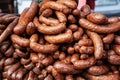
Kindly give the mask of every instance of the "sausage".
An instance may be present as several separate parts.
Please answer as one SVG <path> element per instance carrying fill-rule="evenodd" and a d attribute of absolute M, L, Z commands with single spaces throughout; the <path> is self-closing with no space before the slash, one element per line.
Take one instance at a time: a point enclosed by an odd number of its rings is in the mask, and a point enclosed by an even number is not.
<path fill-rule="evenodd" d="M 53 44 L 49 44 L 43 45 L 37 43 L 36 40 L 37 37 L 39 37 L 33 34 L 30 38 L 30 47 L 33 51 L 43 53 L 49 53 L 54 52 L 58 50 L 58 46 Z"/>
<path fill-rule="evenodd" d="M 19 45 L 24 47 L 28 47 L 30 43 L 29 39 L 24 38 L 19 36 L 15 34 L 12 34 L 11 37 L 12 42 Z"/>
<path fill-rule="evenodd" d="M 16 70 L 16 71 L 12 73 L 11 78 L 11 79 L 15 80 L 13 79 L 16 79 L 16 76 L 19 70 L 20 72 L 23 68 L 24 67 L 20 67 L 20 68 Z"/>
<path fill-rule="evenodd" d="M 25 8 L 20 15 L 18 22 L 18 23 L 21 22 L 29 9 L 30 8 Z"/>
<path fill-rule="evenodd" d="M 66 33 L 62 33 L 57 35 L 45 35 L 45 37 L 44 37 L 46 41 L 49 41 L 47 42 L 55 44 L 62 43 L 67 43 L 71 41 L 73 37 L 72 35 L 72 31 L 69 29 L 68 29 L 64 32 Z"/>
<path fill-rule="evenodd" d="M 78 55 L 80 54 L 73 54 L 71 58 L 71 62 L 74 63 L 76 61 L 78 61 L 80 56 Z"/>
<path fill-rule="evenodd" d="M 74 66 L 70 64 L 66 64 L 62 62 L 58 61 L 60 62 L 55 62 L 53 66 L 56 70 L 56 71 L 60 73 L 71 74 L 75 74 L 79 73 L 79 71 L 74 69 Z"/>
<path fill-rule="evenodd" d="M 34 26 L 33 22 L 29 22 L 26 28 L 26 33 L 29 35 L 31 35 L 35 33 L 36 29 L 35 24 Z"/>
<path fill-rule="evenodd" d="M 50 19 L 43 16 L 39 16 L 39 19 L 40 23 L 43 23 L 47 25 L 56 25 L 60 22 L 56 19 Z"/>
<path fill-rule="evenodd" d="M 28 72 L 27 71 L 26 69 L 21 69 L 23 70 L 19 70 L 16 75 L 16 79 L 18 80 L 22 80 L 24 75 Z"/>
<path fill-rule="evenodd" d="M 10 45 L 10 41 L 5 41 L 1 43 L 0 46 L 0 51 L 1 53 L 5 53 L 8 49 Z"/>
<path fill-rule="evenodd" d="M 44 10 L 49 8 L 52 9 L 62 12 L 66 14 L 68 14 L 70 12 L 68 7 L 63 4 L 57 2 L 51 1 L 49 1 L 45 3 L 41 6 L 40 11 L 41 14 Z"/>
<path fill-rule="evenodd" d="M 111 64 L 116 65 L 120 65 L 120 56 L 118 55 L 112 55 L 108 56 L 108 62 Z"/>
<path fill-rule="evenodd" d="M 110 73 L 109 71 L 109 73 L 97 76 L 91 75 L 87 73 L 84 75 L 84 77 L 90 80 L 119 80 L 119 74 L 117 73 Z"/>
<path fill-rule="evenodd" d="M 77 22 L 76 18 L 74 18 L 76 17 L 70 14 L 68 17 L 68 22 L 73 24 Z"/>
<path fill-rule="evenodd" d="M 4 53 L 6 55 L 4 56 L 10 57 L 14 52 L 15 51 L 13 46 L 10 46 L 8 50 Z"/>
<path fill-rule="evenodd" d="M 18 17 L 12 14 L 7 14 L 3 16 L 0 18 L 0 23 L 2 24 L 6 24 L 10 23 L 16 18 Z"/>
<path fill-rule="evenodd" d="M 78 44 L 81 48 L 81 46 L 92 46 L 92 44 L 93 44 L 91 39 L 82 38 L 84 39 L 80 39 L 78 42 Z"/>
<path fill-rule="evenodd" d="M 108 44 L 112 43 L 112 42 L 114 39 L 114 34 L 112 33 L 110 34 L 109 34 L 105 37 L 103 39 L 103 43 Z"/>
<path fill-rule="evenodd" d="M 41 63 L 45 66 L 49 66 L 49 65 L 53 64 L 54 60 L 52 56 L 50 56 L 46 57 L 45 59 L 43 59 Z"/>
<path fill-rule="evenodd" d="M 72 12 L 73 15 L 76 16 L 80 16 L 80 11 L 78 9 L 74 9 Z"/>
<path fill-rule="evenodd" d="M 119 17 L 112 17 L 108 18 L 108 23 L 115 23 L 120 21 Z"/>
<path fill-rule="evenodd" d="M 110 70 L 109 69 L 108 67 L 104 65 L 99 65 L 101 66 L 91 66 L 87 71 L 89 74 L 94 75 L 101 75 L 106 73 Z"/>
<path fill-rule="evenodd" d="M 80 17 L 85 17 L 89 14 L 91 13 L 91 9 L 90 9 L 89 5 L 85 4 L 87 5 L 83 5 L 80 11 Z"/>
<path fill-rule="evenodd" d="M 30 59 L 21 58 L 20 61 L 21 64 L 25 65 L 30 63 Z"/>
<path fill-rule="evenodd" d="M 0 43 L 4 40 L 12 33 L 13 29 L 16 25 L 18 21 L 18 18 L 17 18 L 11 23 L 10 23 L 0 36 Z"/>
<path fill-rule="evenodd" d="M 87 19 L 92 22 L 96 24 L 104 24 L 108 22 L 108 18 L 103 14 L 99 13 L 92 13 L 88 15 L 87 14 Z"/>
<path fill-rule="evenodd" d="M 59 0 L 56 2 L 61 3 L 72 9 L 76 9 L 77 7 L 77 3 L 73 0 L 68 0 L 62 1 L 64 0 Z"/>
<path fill-rule="evenodd" d="M 67 22 L 67 20 L 66 15 L 61 12 L 57 11 L 55 11 L 55 13 L 59 21 L 59 22 L 63 23 Z"/>
<path fill-rule="evenodd" d="M 30 60 L 34 63 L 39 62 L 39 56 L 35 53 L 30 53 Z"/>
<path fill-rule="evenodd" d="M 80 40 L 81 36 L 82 38 L 83 33 L 83 29 L 82 28 L 78 28 L 78 30 L 73 33 L 73 40 L 76 41 Z"/>
<path fill-rule="evenodd" d="M 33 1 L 31 4 L 29 9 L 26 13 L 22 19 L 21 17 L 21 19 L 17 25 L 15 26 L 14 30 L 13 30 L 15 34 L 19 35 L 24 33 L 28 23 L 31 21 L 32 21 L 32 20 L 35 16 L 37 12 L 38 6 L 37 2 Z"/>
<path fill-rule="evenodd" d="M 56 80 L 64 80 L 65 76 L 64 75 L 59 73 L 53 68 L 52 69 L 52 74 L 55 79 Z"/>
<path fill-rule="evenodd" d="M 9 76 L 20 67 L 20 63 L 19 62 L 15 64 L 9 68 L 7 72 L 7 76 Z"/>
<path fill-rule="evenodd" d="M 73 62 L 73 64 L 76 70 L 77 69 L 81 69 L 79 70 L 84 69 L 85 69 L 95 64 L 96 62 L 94 57 L 89 57 L 88 59 L 84 60 L 77 60 Z"/>
<path fill-rule="evenodd" d="M 28 55 L 27 51 L 26 53 L 18 49 L 15 49 L 15 51 L 19 57 L 23 57 L 24 58 L 28 56 Z"/>
<path fill-rule="evenodd" d="M 119 35 L 115 35 L 114 41 L 116 45 L 117 44 L 120 45 L 120 36 Z"/>
<path fill-rule="evenodd" d="M 45 17 L 48 17 L 52 15 L 53 13 L 52 9 L 45 9 L 42 13 L 41 15 Z"/>
<path fill-rule="evenodd" d="M 91 22 L 86 19 L 82 18 L 80 19 L 79 20 L 79 25 L 84 28 L 89 30 L 92 31 L 99 33 L 105 34 L 108 33 L 112 33 L 120 30 L 120 21 L 115 23 L 104 25 L 98 25 Z"/>
<path fill-rule="evenodd" d="M 30 47 L 33 51 L 43 53 L 49 53 L 57 51 L 58 47 L 57 45 L 51 44 L 45 45 L 41 45 L 35 42 L 31 42 L 30 45 Z"/>
<path fill-rule="evenodd" d="M 113 45 L 113 50 L 114 50 L 116 54 L 120 55 L 120 45 Z"/>
<path fill-rule="evenodd" d="M 103 50 L 104 52 L 103 47 L 103 43 L 101 38 L 97 33 L 89 31 L 87 31 L 87 35 L 90 37 L 93 42 L 94 46 L 94 53 L 95 59 L 101 59 L 103 55 Z"/>
<path fill-rule="evenodd" d="M 67 27 L 73 31 L 73 32 L 78 30 L 78 25 L 74 24 L 71 24 Z"/>
<path fill-rule="evenodd" d="M 9 64 L 14 64 L 15 60 L 14 58 L 7 58 L 4 62 L 4 66 L 11 65 Z"/>
<path fill-rule="evenodd" d="M 79 48 L 79 52 L 82 54 L 91 54 L 95 51 L 94 50 L 93 46 L 82 46 Z"/>
<path fill-rule="evenodd" d="M 40 24 L 37 18 L 34 18 L 34 22 L 32 23 L 36 24 L 34 25 L 38 27 L 37 28 L 40 33 L 49 34 L 56 34 L 60 33 L 66 29 L 66 27 L 65 23 L 60 23 L 56 25 L 52 26 L 48 26 Z"/>

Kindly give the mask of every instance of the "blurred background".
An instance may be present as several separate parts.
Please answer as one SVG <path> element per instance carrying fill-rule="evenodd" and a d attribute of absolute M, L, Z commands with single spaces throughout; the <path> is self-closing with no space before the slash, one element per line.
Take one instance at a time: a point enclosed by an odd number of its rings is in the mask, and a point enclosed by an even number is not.
<path fill-rule="evenodd" d="M 95 0 L 95 7 L 94 12 L 99 12 L 105 14 L 109 17 L 110 16 L 120 16 L 120 0 Z"/>
<path fill-rule="evenodd" d="M 108 16 L 108 17 L 113 16 L 120 16 L 120 0 L 95 0 L 95 7 L 94 12 L 102 13 Z M 20 14 L 23 10 L 24 8 L 29 7 L 32 0 L 0 0 L 0 12 L 7 13 L 16 13 Z M 43 0 L 37 0 L 36 1 L 40 2 Z"/>

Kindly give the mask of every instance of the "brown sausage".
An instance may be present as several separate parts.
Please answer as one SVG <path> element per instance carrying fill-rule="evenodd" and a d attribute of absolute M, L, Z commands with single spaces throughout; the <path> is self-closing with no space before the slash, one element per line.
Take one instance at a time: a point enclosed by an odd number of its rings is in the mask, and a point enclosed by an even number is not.
<path fill-rule="evenodd" d="M 103 24 L 107 23 L 108 19 L 107 18 L 104 14 L 98 13 L 92 13 L 88 15 L 87 14 L 87 19 L 92 22 L 96 24 Z"/>
<path fill-rule="evenodd" d="M 65 23 L 60 23 L 56 25 L 52 26 L 48 26 L 40 24 L 37 17 L 35 19 L 34 17 L 34 22 L 35 26 L 37 26 L 38 31 L 45 34 L 56 34 L 60 33 L 66 29 L 66 27 Z"/>
<path fill-rule="evenodd" d="M 15 64 L 9 68 L 7 72 L 7 76 L 9 76 L 20 67 L 20 63 L 19 62 Z"/>
<path fill-rule="evenodd" d="M 94 46 L 94 53 L 95 59 L 101 59 L 103 55 L 103 50 L 104 52 L 103 47 L 103 43 L 101 38 L 97 33 L 89 31 L 87 31 L 87 35 L 90 37 L 93 42 Z"/>
<path fill-rule="evenodd" d="M 79 73 L 79 71 L 74 69 L 74 66 L 70 64 L 66 64 L 62 62 L 59 61 L 59 62 L 54 63 L 54 66 L 53 66 L 56 70 L 56 71 L 60 73 L 71 74 L 75 74 Z"/>
<path fill-rule="evenodd" d="M 110 33 L 112 34 L 109 34 L 105 37 L 103 39 L 103 43 L 108 44 L 112 43 L 112 42 L 114 39 L 114 34 Z"/>
<path fill-rule="evenodd" d="M 50 19 L 45 17 L 41 15 L 40 17 L 39 15 L 39 19 L 40 23 L 43 23 L 47 25 L 56 25 L 60 22 L 56 19 Z"/>
<path fill-rule="evenodd" d="M 77 60 L 73 62 L 73 64 L 76 70 L 77 69 L 85 69 L 95 64 L 95 62 L 96 62 L 94 57 L 89 57 L 88 59 L 84 60 Z"/>
<path fill-rule="evenodd" d="M 28 72 L 27 71 L 26 69 L 21 69 L 23 70 L 19 70 L 17 73 L 16 78 L 18 80 L 22 80 L 24 75 Z"/>
<path fill-rule="evenodd" d="M 51 53 L 57 51 L 58 47 L 57 45 L 51 44 L 42 45 L 35 42 L 30 42 L 30 47 L 33 51 L 43 53 Z"/>
<path fill-rule="evenodd" d="M 108 23 L 115 23 L 120 21 L 119 17 L 112 17 L 108 18 Z"/>
<path fill-rule="evenodd" d="M 10 23 L 0 36 L 0 43 L 8 37 L 8 35 L 10 35 L 12 33 L 13 29 L 16 25 L 18 21 L 18 18 L 17 18 L 11 23 Z"/>
<path fill-rule="evenodd" d="M 78 30 L 73 33 L 73 40 L 76 41 L 80 40 L 81 36 L 82 38 L 83 33 L 83 29 L 82 28 L 78 28 Z"/>
<path fill-rule="evenodd" d="M 36 28 L 34 24 L 32 23 L 34 22 L 29 22 L 26 28 L 26 33 L 29 35 L 35 34 L 34 33 L 36 30 Z"/>
<path fill-rule="evenodd" d="M 113 45 L 113 50 L 114 50 L 116 54 L 120 55 L 120 45 Z"/>
<path fill-rule="evenodd" d="M 112 33 L 120 30 L 120 21 L 115 23 L 104 25 L 98 25 L 91 22 L 86 19 L 82 18 L 80 20 L 79 18 L 79 23 L 81 26 L 82 27 L 91 31 L 93 31 L 99 33 L 104 33 L 104 34 L 108 33 Z"/>
<path fill-rule="evenodd" d="M 91 75 L 87 73 L 84 75 L 84 77 L 90 80 L 119 80 L 119 74 L 117 73 L 110 73 L 109 71 L 109 73 L 102 75 L 97 76 Z"/>
<path fill-rule="evenodd" d="M 74 24 L 71 24 L 67 27 L 73 31 L 73 32 L 78 30 L 78 25 Z"/>
<path fill-rule="evenodd" d="M 45 66 L 49 66 L 49 65 L 53 64 L 54 60 L 52 56 L 50 56 L 46 57 L 45 59 L 43 59 L 41 63 Z"/>
<path fill-rule="evenodd" d="M 39 62 L 39 56 L 35 53 L 31 53 L 30 56 L 30 60 L 34 63 Z"/>
<path fill-rule="evenodd" d="M 90 74 L 95 75 L 101 75 L 106 73 L 110 70 L 109 69 L 107 66 L 101 65 L 99 66 L 92 66 L 86 71 Z"/>
<path fill-rule="evenodd" d="M 93 46 L 82 46 L 79 48 L 79 52 L 82 54 L 91 54 L 95 51 L 94 50 Z"/>
<path fill-rule="evenodd" d="M 56 2 L 61 3 L 65 5 L 70 8 L 75 9 L 77 8 L 77 3 L 73 0 L 68 0 L 62 1 L 64 0 L 59 0 Z"/>
<path fill-rule="evenodd" d="M 52 9 L 45 9 L 42 13 L 41 15 L 45 17 L 48 17 L 52 15 L 53 13 Z"/>
<path fill-rule="evenodd" d="M 116 35 L 115 34 L 114 42 L 119 45 L 120 45 L 120 36 Z"/>
<path fill-rule="evenodd" d="M 120 56 L 118 55 L 112 55 L 108 57 L 108 62 L 114 65 L 120 65 Z"/>
<path fill-rule="evenodd" d="M 91 13 L 91 9 L 90 9 L 89 5 L 85 4 L 87 5 L 83 5 L 80 11 L 82 11 L 80 13 L 80 17 L 85 17 L 89 14 Z"/>
<path fill-rule="evenodd" d="M 77 21 L 75 17 L 75 15 L 74 17 L 71 13 L 68 17 L 68 22 L 73 24 L 74 23 L 78 22 Z"/>
<path fill-rule="evenodd" d="M 35 16 L 37 12 L 38 7 L 38 3 L 34 1 L 31 3 L 31 4 L 29 9 L 26 13 L 22 19 L 21 17 L 21 19 L 17 25 L 15 27 L 13 31 L 14 31 L 14 33 L 19 35 L 24 33 L 25 29 L 26 29 L 27 25 L 31 20 L 32 22 L 32 20 Z"/>
<path fill-rule="evenodd" d="M 66 15 L 61 12 L 57 11 L 55 12 L 57 17 L 60 23 L 61 22 L 62 23 L 67 22 L 67 20 Z"/>
<path fill-rule="evenodd" d="M 72 31 L 69 29 L 68 29 L 64 32 L 66 33 L 62 33 L 57 35 L 45 35 L 45 40 L 49 42 L 50 43 L 56 44 L 61 43 L 66 43 L 67 41 L 67 43 L 71 41 L 73 37 L 72 35 Z"/>
<path fill-rule="evenodd" d="M 41 6 L 40 11 L 41 14 L 44 10 L 49 8 L 52 9 L 62 12 L 67 14 L 68 13 L 70 12 L 68 7 L 63 4 L 57 2 L 51 1 L 49 1 L 45 3 Z"/>
<path fill-rule="evenodd" d="M 38 39 L 38 35 L 36 33 L 35 35 L 33 34 L 30 38 L 30 47 L 33 51 L 43 53 L 49 53 L 54 52 L 58 50 L 58 46 L 53 44 L 48 44 L 44 45 L 38 44 L 36 39 Z"/>
<path fill-rule="evenodd" d="M 19 45 L 24 47 L 28 47 L 30 42 L 29 39 L 24 38 L 19 36 L 15 34 L 12 34 L 11 37 L 12 42 Z"/>

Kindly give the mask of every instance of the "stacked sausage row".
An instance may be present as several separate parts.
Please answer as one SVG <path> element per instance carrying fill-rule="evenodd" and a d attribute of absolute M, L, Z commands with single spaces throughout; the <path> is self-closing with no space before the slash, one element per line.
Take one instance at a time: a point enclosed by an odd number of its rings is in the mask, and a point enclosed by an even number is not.
<path fill-rule="evenodd" d="M 74 0 L 64 0 L 66 1 L 60 0 L 52 1 L 48 0 L 44 0 L 39 4 L 35 2 L 32 2 L 29 8 L 24 9 L 19 18 L 15 15 L 7 14 L 0 14 L 0 69 L 0 73 L 1 79 L 14 80 L 119 80 L 120 78 L 120 66 L 119 68 L 120 62 L 120 31 L 119 33 L 120 27 L 120 19 L 117 17 L 113 17 L 109 18 L 102 14 L 98 13 L 91 13 L 90 7 L 88 5 L 84 5 L 80 11 L 77 9 L 77 2 Z"/>

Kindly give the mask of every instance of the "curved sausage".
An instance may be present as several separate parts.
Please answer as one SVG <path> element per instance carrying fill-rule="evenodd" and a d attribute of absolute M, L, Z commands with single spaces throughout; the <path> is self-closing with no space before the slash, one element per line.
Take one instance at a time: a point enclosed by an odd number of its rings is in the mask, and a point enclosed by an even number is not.
<path fill-rule="evenodd" d="M 38 38 L 37 33 L 36 35 L 32 35 L 30 38 L 30 47 L 33 51 L 43 53 L 50 53 L 54 52 L 58 50 L 58 46 L 53 44 L 49 44 L 43 45 L 37 43 L 37 40 L 34 40 Z"/>
<path fill-rule="evenodd" d="M 62 33 L 57 35 L 45 35 L 45 40 L 49 42 L 50 43 L 56 44 L 60 43 L 64 43 L 69 42 L 72 40 L 73 36 L 72 35 L 72 31 L 69 29 L 68 29 L 64 32 L 66 33 Z"/>
<path fill-rule="evenodd" d="M 60 73 L 71 74 L 76 74 L 80 72 L 81 71 L 79 71 L 75 69 L 74 70 L 74 66 L 70 64 L 66 64 L 63 62 L 59 62 L 61 61 L 54 63 L 54 66 L 53 66 L 56 70 L 56 71 Z"/>
<path fill-rule="evenodd" d="M 19 36 L 15 34 L 12 34 L 11 37 L 12 42 L 19 45 L 24 47 L 28 47 L 30 42 L 29 39 L 24 38 Z"/>
<path fill-rule="evenodd" d="M 62 12 L 66 14 L 70 12 L 68 7 L 63 4 L 57 2 L 51 1 L 49 1 L 45 3 L 41 6 L 40 11 L 41 14 L 44 10 L 49 8 L 52 9 Z"/>
<path fill-rule="evenodd" d="M 80 20 L 79 18 L 79 23 L 81 26 L 82 27 L 91 31 L 95 31 L 94 32 L 106 34 L 107 33 L 112 33 L 120 30 L 120 21 L 115 23 L 104 25 L 98 25 L 91 22 L 86 19 L 82 18 Z"/>
<path fill-rule="evenodd" d="M 87 35 L 90 37 L 93 42 L 94 46 L 94 53 L 95 59 L 101 59 L 102 58 L 104 49 L 103 48 L 103 43 L 101 38 L 97 33 L 89 31 L 87 31 Z"/>
<path fill-rule="evenodd" d="M 104 24 L 108 22 L 108 18 L 103 14 L 99 13 L 92 13 L 88 15 L 87 14 L 87 19 L 92 22 L 96 24 Z"/>
<path fill-rule="evenodd" d="M 95 62 L 96 62 L 94 57 L 91 57 L 85 60 L 77 60 L 73 62 L 73 64 L 76 70 L 77 69 L 85 69 L 95 64 Z"/>
<path fill-rule="evenodd" d="M 34 22 L 35 26 L 37 26 L 38 31 L 45 34 L 56 34 L 60 33 L 66 29 L 66 27 L 65 23 L 60 23 L 56 25 L 52 26 L 48 26 L 40 24 L 37 18 L 34 18 Z"/>
<path fill-rule="evenodd" d="M 12 32 L 18 21 L 18 18 L 14 19 L 16 20 L 12 20 L 14 21 L 10 23 L 7 27 L 2 33 L 0 36 L 0 43 L 8 37 L 8 34 L 9 36 Z"/>

